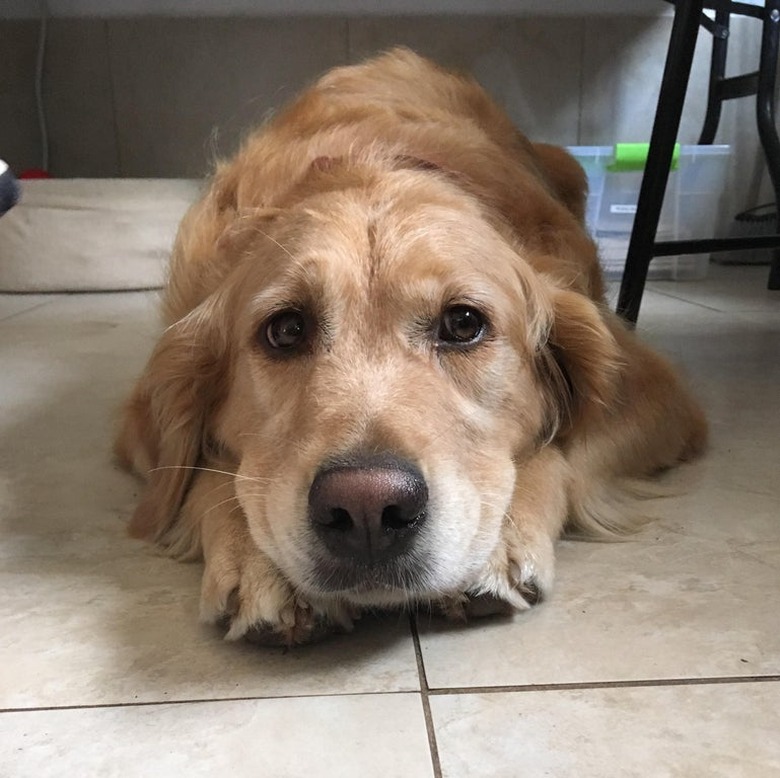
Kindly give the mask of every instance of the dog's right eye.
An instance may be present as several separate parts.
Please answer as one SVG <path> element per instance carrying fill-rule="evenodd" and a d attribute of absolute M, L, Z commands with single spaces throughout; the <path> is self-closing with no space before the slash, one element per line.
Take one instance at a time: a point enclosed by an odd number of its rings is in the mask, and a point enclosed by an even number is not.
<path fill-rule="evenodd" d="M 299 347 L 306 341 L 307 331 L 305 316 L 298 310 L 285 310 L 274 315 L 260 328 L 259 335 L 266 345 L 272 349 L 282 351 L 290 351 Z"/>
<path fill-rule="evenodd" d="M 442 346 L 470 346 L 480 341 L 486 333 L 486 324 L 482 314 L 477 309 L 464 305 L 454 305 L 444 311 L 439 325 L 438 340 Z"/>

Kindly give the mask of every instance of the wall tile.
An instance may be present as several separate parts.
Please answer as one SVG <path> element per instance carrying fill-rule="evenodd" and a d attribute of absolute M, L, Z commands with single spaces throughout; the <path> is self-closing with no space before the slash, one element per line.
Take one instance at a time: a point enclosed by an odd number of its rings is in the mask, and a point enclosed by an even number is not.
<path fill-rule="evenodd" d="M 234 18 L 230 19 L 148 19 L 118 20 L 109 22 L 112 73 L 114 81 L 121 169 L 125 176 L 199 176 L 206 172 L 215 156 L 234 152 L 243 133 L 261 121 L 269 110 L 280 105 L 319 73 L 346 60 L 345 22 L 334 19 L 303 19 L 299 20 Z"/>
<path fill-rule="evenodd" d="M 350 61 L 356 61 L 378 51 L 396 45 L 404 45 L 445 65 L 472 73 L 505 109 L 523 132 L 533 139 L 556 143 L 576 143 L 579 106 L 579 76 L 581 45 L 581 21 L 570 18 L 511 19 L 479 17 L 466 20 L 455 18 L 418 18 L 398 17 L 389 19 L 354 19 L 349 21 Z"/>
<path fill-rule="evenodd" d="M 55 175 L 63 177 L 96 177 L 117 176 L 119 172 L 110 72 L 106 22 L 98 20 L 52 19 L 49 24 L 45 71 L 44 94 L 49 128 L 50 146 L 50 170 Z"/>
<path fill-rule="evenodd" d="M 464 18 L 459 17 L 283 19 L 241 18 L 215 19 L 50 20 L 46 64 L 45 94 L 50 133 L 52 171 L 64 176 L 199 176 L 208 171 L 215 156 L 231 154 L 244 133 L 325 69 L 397 44 L 406 45 L 445 64 L 473 72 L 529 137 L 564 144 L 610 144 L 618 140 L 649 140 L 672 19 L 670 15 L 654 17 Z M 0 115 L 13 117 L 0 125 L 0 154 L 17 169 L 40 165 L 40 143 L 34 96 L 34 76 L 38 29 L 37 21 L 0 21 Z M 756 134 L 752 99 L 725 104 L 717 141 L 732 144 L 734 156 L 722 198 L 719 232 L 727 233 L 734 212 L 773 198 Z M 709 54 L 708 35 L 701 33 L 679 139 L 687 143 L 696 141 L 705 112 Z M 748 71 L 757 65 L 760 27 L 755 20 L 734 18 L 728 72 Z"/>
<path fill-rule="evenodd" d="M 1 20 L 0 25 L 0 118 L 0 156 L 16 171 L 41 164 L 41 149 L 34 90 L 35 69 L 38 40 L 38 23 L 34 21 L 17 21 Z"/>
<path fill-rule="evenodd" d="M 611 144 L 618 141 L 637 142 L 649 140 L 656 107 L 672 23 L 670 16 L 656 17 L 607 17 L 586 19 L 582 79 L 582 125 L 580 141 L 583 145 L 598 144 Z M 709 50 L 702 34 L 698 43 L 679 138 L 682 143 L 695 143 L 700 131 L 706 105 Z"/>
<path fill-rule="evenodd" d="M 775 197 L 772 191 L 765 161 L 758 137 L 754 97 L 747 97 L 724 104 L 716 142 L 730 143 L 733 147 L 733 157 L 726 189 L 730 194 L 735 206 L 729 217 L 743 208 L 762 202 L 774 201 Z M 760 52 L 761 26 L 757 20 L 737 16 L 732 21 L 726 76 L 737 75 L 753 71 L 758 68 Z"/>

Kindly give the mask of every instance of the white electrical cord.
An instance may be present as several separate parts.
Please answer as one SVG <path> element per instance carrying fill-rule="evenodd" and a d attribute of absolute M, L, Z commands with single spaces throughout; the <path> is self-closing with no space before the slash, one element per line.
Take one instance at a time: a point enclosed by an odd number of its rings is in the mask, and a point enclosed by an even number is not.
<path fill-rule="evenodd" d="M 43 96 L 43 83 L 44 61 L 46 44 L 48 9 L 46 0 L 40 0 L 40 23 L 35 78 L 35 95 L 41 143 L 41 168 L 48 173 L 49 161 L 49 144 L 47 124 Z"/>

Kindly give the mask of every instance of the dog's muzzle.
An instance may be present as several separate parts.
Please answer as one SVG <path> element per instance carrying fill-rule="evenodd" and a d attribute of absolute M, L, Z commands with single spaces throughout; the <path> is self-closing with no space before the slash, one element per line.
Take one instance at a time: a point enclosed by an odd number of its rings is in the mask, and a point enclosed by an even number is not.
<path fill-rule="evenodd" d="M 415 571 L 408 570 L 415 541 L 427 518 L 428 490 L 425 480 L 416 466 L 394 456 L 360 458 L 328 465 L 318 472 L 309 489 L 309 522 L 321 545 L 319 572 L 327 589 L 387 587 L 393 582 L 400 584 Z"/>

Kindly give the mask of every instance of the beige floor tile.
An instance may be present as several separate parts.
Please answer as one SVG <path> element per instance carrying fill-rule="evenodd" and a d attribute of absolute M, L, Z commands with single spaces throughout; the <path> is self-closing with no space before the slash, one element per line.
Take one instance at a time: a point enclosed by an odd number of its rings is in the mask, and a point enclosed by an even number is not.
<path fill-rule="evenodd" d="M 780 416 L 775 412 L 780 373 L 780 320 L 764 312 L 725 314 L 708 305 L 715 295 L 725 294 L 730 278 L 739 295 L 741 271 L 735 268 L 712 279 L 713 292 L 707 291 L 708 283 L 691 284 L 701 302 L 694 305 L 662 294 L 647 293 L 640 319 L 640 333 L 680 363 L 708 411 L 712 428 L 712 448 L 705 461 L 672 477 L 670 486 L 675 496 L 641 505 L 643 511 L 659 519 L 629 542 L 616 544 L 560 543 L 557 584 L 549 601 L 527 615 L 457 630 L 435 621 L 423 623 L 422 646 L 429 683 L 434 687 L 463 687 L 637 679 L 780 674 L 780 611 L 766 606 L 767 593 L 780 591 L 780 484 L 777 479 Z"/>
<path fill-rule="evenodd" d="M 0 617 L 4 626 L 0 642 L 0 708 L 20 708 L 255 697 L 405 691 L 419 688 L 414 652 L 406 618 L 363 619 L 351 635 L 338 636 L 322 644 L 289 651 L 223 642 L 220 630 L 198 624 L 199 569 L 128 550 L 119 531 L 112 551 L 93 551 L 98 542 L 87 540 L 81 554 L 45 549 L 41 557 L 32 553 L 0 561 Z"/>
<path fill-rule="evenodd" d="M 671 356 L 678 364 L 707 408 L 711 429 L 711 450 L 700 468 L 704 484 L 779 497 L 776 474 L 780 460 L 777 442 L 780 438 L 780 414 L 774 411 L 780 376 L 780 296 L 773 300 L 765 289 L 766 268 L 714 267 L 710 279 L 692 284 L 653 284 L 653 290 L 646 293 L 638 327 L 641 336 Z M 696 302 L 686 302 L 683 296 Z"/>
<path fill-rule="evenodd" d="M 778 498 L 714 489 L 703 498 L 685 498 L 664 508 L 665 517 L 635 540 L 619 544 L 559 543 L 558 579 L 551 599 L 527 614 L 454 630 L 438 621 L 423 622 L 421 640 L 428 683 L 435 688 L 576 683 L 599 681 L 746 676 L 780 674 L 780 612 L 767 606 L 767 593 L 780 590 L 780 527 L 776 521 Z"/>
<path fill-rule="evenodd" d="M 276 778 L 297 778 L 304 776 L 351 778 L 380 775 L 384 778 L 429 778 L 433 775 L 419 695 L 401 694 L 239 701 L 76 710 L 10 713 L 0 716 L 0 772 L 9 778 L 77 775 L 127 778 L 155 775 L 177 778 L 181 776 L 272 776 Z"/>
<path fill-rule="evenodd" d="M 694 303 L 727 313 L 741 313 L 764 312 L 775 315 L 775 321 L 780 310 L 780 292 L 767 290 L 769 266 L 725 266 L 711 263 L 707 279 L 695 282 L 669 282 L 655 281 L 647 283 L 649 289 L 676 299 Z"/>
<path fill-rule="evenodd" d="M 443 778 L 513 778 L 519 775 L 564 778 L 668 778 L 686 776 L 742 778 L 765 778 L 780 775 L 780 683 L 749 683 L 720 685 L 598 689 L 469 695 L 435 696 L 431 701 Z"/>
<path fill-rule="evenodd" d="M 29 707 L 253 696 L 410 690 L 418 688 L 416 662 L 407 622 L 402 616 L 364 623 L 353 635 L 291 654 L 223 643 L 217 632 L 197 624 L 199 568 L 159 557 L 125 537 L 124 523 L 137 499 L 135 481 L 111 464 L 110 443 L 114 412 L 144 362 L 156 331 L 155 294 L 119 294 L 115 295 L 68 295 L 1 323 L 0 357 L 4 370 L 0 402 L 0 623 L 0 707 Z"/>

